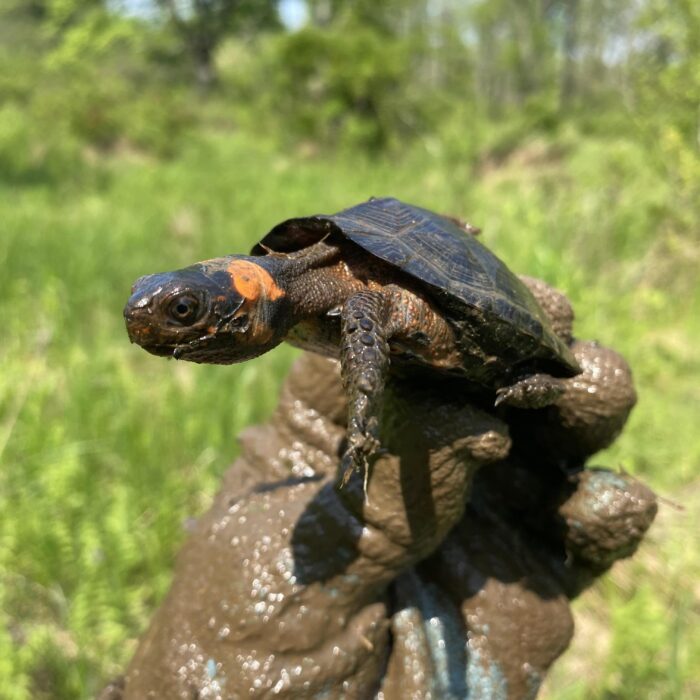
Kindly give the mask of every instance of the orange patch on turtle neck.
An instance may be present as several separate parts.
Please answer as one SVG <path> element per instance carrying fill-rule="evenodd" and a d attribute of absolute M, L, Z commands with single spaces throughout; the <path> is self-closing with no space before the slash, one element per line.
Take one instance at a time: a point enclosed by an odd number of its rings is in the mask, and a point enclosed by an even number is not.
<path fill-rule="evenodd" d="M 262 296 L 268 300 L 275 300 L 281 298 L 285 293 L 275 282 L 269 272 L 262 267 L 248 260 L 233 260 L 227 267 L 227 271 L 231 278 L 233 286 L 239 294 L 248 300 L 255 301 Z"/>

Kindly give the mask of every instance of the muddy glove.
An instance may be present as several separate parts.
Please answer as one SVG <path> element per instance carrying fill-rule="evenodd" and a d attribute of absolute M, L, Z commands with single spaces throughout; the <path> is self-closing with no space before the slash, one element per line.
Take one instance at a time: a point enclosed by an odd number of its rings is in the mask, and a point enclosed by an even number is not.
<path fill-rule="evenodd" d="M 536 281 L 527 281 L 584 368 L 553 406 L 529 412 L 503 407 L 494 412 L 469 405 L 459 387 L 436 376 L 389 383 L 381 427 L 386 453 L 375 462 L 366 501 L 359 476 L 338 490 L 340 457 L 344 449 L 346 408 L 336 363 L 313 355 L 302 356 L 287 378 L 276 413 L 268 423 L 244 431 L 241 456 L 226 475 L 222 491 L 179 556 L 172 589 L 142 640 L 123 683 L 106 688 L 101 698 L 381 698 L 385 700 L 463 698 L 532 698 L 552 661 L 565 649 L 573 631 L 568 602 L 616 559 L 631 554 L 652 520 L 656 506 L 652 492 L 625 475 L 582 469 L 586 458 L 615 438 L 635 401 L 631 378 L 620 356 L 594 344 L 574 342 L 571 333 L 572 314 L 566 298 Z"/>

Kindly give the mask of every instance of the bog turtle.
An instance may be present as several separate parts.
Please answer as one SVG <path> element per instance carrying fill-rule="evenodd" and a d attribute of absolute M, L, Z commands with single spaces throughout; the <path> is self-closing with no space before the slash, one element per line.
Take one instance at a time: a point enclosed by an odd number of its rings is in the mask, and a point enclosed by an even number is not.
<path fill-rule="evenodd" d="M 253 249 L 250 256 L 234 255 L 204 261 L 180 270 L 141 277 L 135 284 L 124 312 L 130 339 L 152 353 L 198 362 L 225 364 L 243 361 L 266 352 L 285 340 L 301 348 L 339 358 L 348 399 L 348 438 L 342 464 L 345 482 L 354 468 L 367 470 L 367 459 L 378 450 L 378 416 L 388 368 L 424 367 L 463 378 L 466 392 L 491 393 L 496 402 L 522 408 L 538 408 L 551 404 L 562 391 L 562 379 L 580 372 L 570 349 L 552 329 L 545 314 L 525 285 L 492 253 L 455 220 L 391 198 L 375 198 L 335 214 L 290 219 L 274 227 Z"/>

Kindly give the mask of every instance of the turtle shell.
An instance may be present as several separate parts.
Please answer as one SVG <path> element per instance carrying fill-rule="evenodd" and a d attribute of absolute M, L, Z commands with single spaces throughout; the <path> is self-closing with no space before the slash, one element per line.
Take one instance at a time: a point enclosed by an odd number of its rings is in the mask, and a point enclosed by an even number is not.
<path fill-rule="evenodd" d="M 423 283 L 431 297 L 468 342 L 472 336 L 483 351 L 483 357 L 498 358 L 499 369 L 529 365 L 558 376 L 571 376 L 581 371 L 569 348 L 554 332 L 547 317 L 527 287 L 488 249 L 454 220 L 392 198 L 373 198 L 368 201 L 334 214 L 291 219 L 276 226 L 253 249 L 253 254 L 263 254 L 268 251 L 289 252 L 300 250 L 335 232 L 350 240 L 368 253 L 394 266 Z"/>

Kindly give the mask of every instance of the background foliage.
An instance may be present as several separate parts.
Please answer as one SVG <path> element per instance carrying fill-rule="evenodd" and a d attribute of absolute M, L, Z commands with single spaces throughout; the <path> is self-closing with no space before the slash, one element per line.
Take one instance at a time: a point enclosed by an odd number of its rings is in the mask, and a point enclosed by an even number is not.
<path fill-rule="evenodd" d="M 641 401 L 620 441 L 594 462 L 636 473 L 666 498 L 651 536 L 635 560 L 622 564 L 577 603 L 578 637 L 547 683 L 547 698 L 687 698 L 700 696 L 699 546 L 700 510 L 700 354 L 700 235 L 700 4 L 689 0 L 306 0 L 157 0 L 0 0 L 0 417 L 0 696 L 9 700 L 88 698 L 122 668 L 168 583 L 173 559 L 191 518 L 206 508 L 222 472 L 235 456 L 239 428 L 268 414 L 293 352 L 282 348 L 247 365 L 221 368 L 166 362 L 127 345 L 120 313 L 131 283 L 139 275 L 246 248 L 278 220 L 304 213 L 336 210 L 372 195 L 388 194 L 470 219 L 484 229 L 483 239 L 516 270 L 541 277 L 569 293 L 578 312 L 577 332 L 622 350 L 634 369 Z"/>

